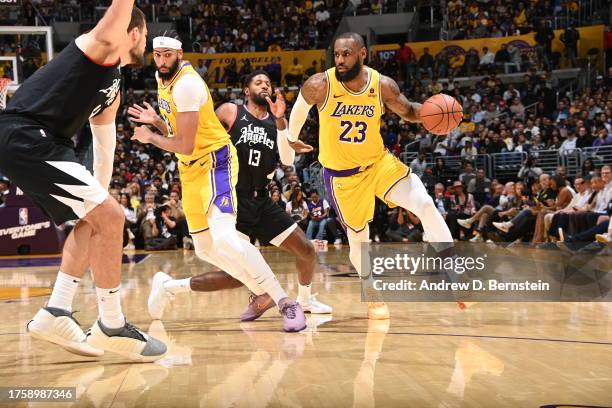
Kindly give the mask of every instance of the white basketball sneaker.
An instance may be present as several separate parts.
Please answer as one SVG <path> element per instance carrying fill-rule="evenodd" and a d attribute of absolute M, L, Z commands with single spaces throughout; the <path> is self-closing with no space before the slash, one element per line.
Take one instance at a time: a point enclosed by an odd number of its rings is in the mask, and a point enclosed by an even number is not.
<path fill-rule="evenodd" d="M 131 360 L 141 362 L 153 362 L 163 357 L 167 351 L 166 345 L 153 337 L 149 336 L 145 333 L 126 321 L 124 326 L 116 329 L 105 327 L 99 319 L 87 333 L 87 343 L 93 347 L 104 350 L 116 353 Z"/>
<path fill-rule="evenodd" d="M 321 314 L 328 314 L 332 313 L 332 309 L 330 306 L 323 303 L 317 300 L 316 295 L 318 294 L 312 294 L 308 300 L 303 302 L 302 300 L 298 299 L 298 303 L 302 306 L 304 313 Z"/>
<path fill-rule="evenodd" d="M 469 220 L 470 219 L 457 219 L 457 223 L 462 227 L 468 229 L 470 229 L 472 224 Z"/>
<path fill-rule="evenodd" d="M 163 272 L 158 272 L 154 275 L 151 290 L 148 300 L 148 310 L 151 317 L 154 320 L 162 318 L 165 308 L 169 300 L 173 297 L 172 293 L 164 288 L 164 283 L 173 279 L 167 274 Z"/>
<path fill-rule="evenodd" d="M 63 309 L 51 307 L 42 307 L 36 314 L 31 321 L 27 323 L 26 328 L 27 332 L 34 338 L 51 342 L 60 346 L 72 353 L 83 356 L 92 357 L 101 357 L 105 352 L 86 343 L 86 336 L 71 312 Z"/>
<path fill-rule="evenodd" d="M 493 226 L 498 229 L 507 234 L 513 225 L 512 223 L 508 222 L 492 222 Z"/>

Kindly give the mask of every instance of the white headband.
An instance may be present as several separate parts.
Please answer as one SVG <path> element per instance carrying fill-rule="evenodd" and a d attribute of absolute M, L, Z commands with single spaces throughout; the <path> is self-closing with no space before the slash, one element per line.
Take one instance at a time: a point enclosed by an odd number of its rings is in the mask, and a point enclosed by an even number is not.
<path fill-rule="evenodd" d="M 165 37 L 162 36 L 153 38 L 153 49 L 164 48 L 168 49 L 181 50 L 182 48 L 182 44 L 179 40 L 169 37 Z"/>

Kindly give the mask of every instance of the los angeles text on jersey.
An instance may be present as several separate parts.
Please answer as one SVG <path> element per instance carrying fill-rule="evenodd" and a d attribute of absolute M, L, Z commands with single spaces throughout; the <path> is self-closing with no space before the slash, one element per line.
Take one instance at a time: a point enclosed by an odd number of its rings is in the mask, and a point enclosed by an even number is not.
<path fill-rule="evenodd" d="M 234 145 L 237 146 L 243 143 L 248 143 L 250 147 L 255 144 L 263 144 L 270 149 L 274 149 L 275 143 L 273 139 L 269 138 L 267 133 L 264 127 L 256 126 L 251 123 L 247 126 L 243 126 L 241 129 L 241 135 L 239 139 Z"/>
<path fill-rule="evenodd" d="M 353 116 L 366 116 L 370 118 L 374 117 L 375 111 L 375 105 L 348 105 L 341 102 L 337 102 L 336 107 L 330 117 Z"/>

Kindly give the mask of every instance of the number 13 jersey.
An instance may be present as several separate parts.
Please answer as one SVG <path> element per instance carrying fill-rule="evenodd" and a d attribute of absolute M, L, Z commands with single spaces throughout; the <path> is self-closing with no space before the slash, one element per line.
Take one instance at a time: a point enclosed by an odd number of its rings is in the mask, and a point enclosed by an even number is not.
<path fill-rule="evenodd" d="M 325 100 L 319 109 L 319 162 L 326 168 L 336 170 L 345 170 L 363 166 L 370 166 L 382 158 L 386 152 L 380 132 L 381 117 L 384 113 L 384 105 L 382 101 L 379 72 L 369 67 L 364 67 L 368 72 L 368 83 L 361 92 L 353 92 L 335 77 L 335 68 L 330 68 L 326 72 L 328 86 Z"/>
<path fill-rule="evenodd" d="M 239 171 L 237 191 L 250 194 L 255 190 L 259 190 L 265 188 L 269 181 L 269 176 L 275 171 L 278 161 L 278 157 L 276 148 L 277 130 L 275 121 L 271 114 L 260 120 L 251 114 L 243 104 L 238 107 L 234 123 L 229 132 L 232 141 L 238 153 L 239 165 Z"/>

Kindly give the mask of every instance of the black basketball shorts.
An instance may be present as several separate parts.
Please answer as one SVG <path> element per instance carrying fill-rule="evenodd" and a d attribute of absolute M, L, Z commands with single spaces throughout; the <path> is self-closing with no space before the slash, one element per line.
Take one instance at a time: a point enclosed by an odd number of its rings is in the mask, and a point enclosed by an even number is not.
<path fill-rule="evenodd" d="M 0 172 L 9 178 L 10 182 L 15 184 L 31 199 L 58 225 L 67 221 L 82 218 L 89 212 L 108 197 L 108 193 L 85 167 L 78 162 L 70 141 L 57 140 L 35 122 L 17 115 L 0 114 Z"/>
<path fill-rule="evenodd" d="M 238 231 L 249 236 L 254 236 L 262 243 L 270 243 L 276 246 L 280 246 L 283 242 L 297 226 L 287 213 L 267 196 L 252 198 L 238 195 L 238 201 L 237 222 L 236 227 Z"/>

